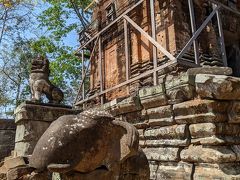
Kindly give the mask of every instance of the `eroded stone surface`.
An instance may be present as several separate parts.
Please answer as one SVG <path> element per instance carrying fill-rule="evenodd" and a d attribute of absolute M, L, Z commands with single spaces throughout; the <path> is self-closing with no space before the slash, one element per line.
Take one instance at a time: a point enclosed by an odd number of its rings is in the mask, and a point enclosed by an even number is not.
<path fill-rule="evenodd" d="M 73 110 L 68 106 L 63 106 L 61 105 L 57 106 L 53 105 L 43 104 L 34 103 L 26 101 L 26 102 L 23 103 L 16 108 L 15 113 L 16 117 L 15 118 L 15 123 L 17 123 L 23 120 L 29 120 L 44 121 L 51 122 L 57 119 L 58 117 L 69 114 L 75 114 L 79 113 L 79 111 Z"/>
<path fill-rule="evenodd" d="M 188 73 L 182 73 L 178 75 L 167 75 L 166 81 L 165 82 L 165 86 L 166 90 L 168 90 L 174 87 L 180 86 L 186 84 L 194 85 L 194 79 L 190 76 L 186 74 Z"/>
<path fill-rule="evenodd" d="M 23 159 L 25 158 L 18 156 L 20 157 L 12 157 L 5 159 L 4 164 L 5 168 L 8 169 L 14 169 L 12 168 L 19 167 L 27 165 L 26 164 L 25 160 Z"/>
<path fill-rule="evenodd" d="M 147 110 L 146 111 L 147 114 L 149 119 L 148 123 L 150 127 L 159 126 L 164 126 L 173 125 L 174 123 L 173 115 L 172 106 L 168 105 L 170 106 L 164 106 L 156 108 L 151 108 Z"/>
<path fill-rule="evenodd" d="M 144 88 L 140 90 L 139 91 L 139 95 L 141 102 L 141 103 L 145 109 L 154 108 L 152 107 L 157 107 L 165 105 L 169 104 L 168 103 L 167 98 L 165 94 L 164 86 L 162 84 L 160 85 L 148 88 Z"/>
<path fill-rule="evenodd" d="M 34 144 L 31 142 L 17 142 L 15 143 L 14 152 L 16 156 L 23 156 L 32 154 L 34 148 L 36 144 L 36 141 Z"/>
<path fill-rule="evenodd" d="M 172 104 L 180 103 L 181 102 L 192 99 L 193 98 L 195 94 L 195 90 L 194 79 L 193 77 L 186 74 L 187 73 L 182 73 L 182 74 L 175 76 L 177 75 L 167 75 L 166 81 L 165 82 L 166 94 L 169 100 L 169 103 Z"/>
<path fill-rule="evenodd" d="M 155 140 L 145 140 L 144 142 L 144 146 L 142 147 L 156 147 L 171 146 L 175 146 L 184 147 L 189 145 L 190 143 L 190 139 L 159 139 Z"/>
<path fill-rule="evenodd" d="M 32 143 L 37 142 L 43 133 L 44 133 L 51 123 L 50 122 L 40 121 L 27 121 L 24 123 L 18 124 L 16 131 L 15 143 L 16 142 L 28 142 Z"/>
<path fill-rule="evenodd" d="M 130 96 L 130 97 L 125 99 L 118 103 L 114 106 L 110 110 L 112 114 L 122 114 L 138 111 L 140 111 L 142 108 L 140 101 L 140 98 L 136 95 L 134 96 Z"/>
<path fill-rule="evenodd" d="M 180 124 L 205 123 L 204 122 L 208 123 L 211 122 L 222 122 L 227 121 L 227 113 L 226 113 L 229 106 L 229 102 L 221 102 L 210 100 L 203 100 L 197 99 L 195 100 L 189 101 L 182 103 L 174 105 L 173 108 L 174 113 L 175 117 L 175 121 Z"/>
<path fill-rule="evenodd" d="M 205 146 L 207 147 L 201 146 L 189 146 L 189 147 L 181 151 L 181 158 L 183 161 L 190 162 L 196 162 L 200 163 L 202 162 L 210 163 L 214 163 L 233 162 L 238 161 L 236 153 L 234 152 L 230 146 Z"/>
<path fill-rule="evenodd" d="M 181 85 L 168 90 L 166 90 L 167 97 L 169 98 L 169 104 L 175 104 L 183 102 L 187 100 L 193 99 L 195 95 L 195 87 L 191 85 L 185 84 L 187 85 Z"/>
<path fill-rule="evenodd" d="M 161 147 L 157 148 L 146 148 L 142 150 L 144 151 L 146 155 L 148 160 L 153 161 L 179 161 L 180 157 L 179 152 L 180 154 L 180 150 L 179 148 L 165 147 Z"/>
<path fill-rule="evenodd" d="M 175 163 L 177 162 L 170 162 L 166 163 L 164 162 L 159 163 L 155 162 L 150 162 L 151 176 L 151 180 L 169 179 L 184 180 L 190 180 L 192 175 L 193 169 L 193 165 L 189 163 L 181 162 Z"/>
<path fill-rule="evenodd" d="M 214 135 L 218 134 L 217 133 L 217 129 L 215 124 L 211 123 L 201 123 L 199 124 L 193 124 L 189 126 L 190 131 L 192 139 L 193 138 L 208 137 Z"/>
<path fill-rule="evenodd" d="M 15 111 L 16 116 L 15 121 L 17 125 L 15 141 L 15 151 L 16 155 L 21 156 L 31 155 L 35 146 L 37 142 L 52 122 L 62 115 L 71 114 L 75 114 L 79 112 L 80 111 L 74 110 L 67 106 L 47 104 L 42 104 L 29 102 L 25 102 L 18 106 L 18 107 Z"/>
<path fill-rule="evenodd" d="M 48 169 L 52 172 L 71 173 L 65 178 L 80 179 L 113 179 L 120 177 L 124 178 L 126 177 L 130 179 L 133 176 L 142 180 L 147 180 L 149 177 L 149 171 L 147 159 L 139 147 L 138 132 L 134 126 L 122 121 L 115 120 L 109 113 L 95 109 L 86 111 L 77 115 L 68 115 L 60 117 L 58 120 L 54 121 L 41 137 L 36 146 L 30 159 L 30 166 L 35 168 L 39 171 Z M 127 165 L 129 172 L 123 168 L 120 172 L 118 171 L 120 167 L 126 167 Z M 73 177 L 70 174 L 72 173 Z"/>
<path fill-rule="evenodd" d="M 240 79 L 238 78 L 221 75 L 214 75 L 204 74 L 200 74 L 196 76 L 196 90 L 199 95 L 203 98 L 207 98 L 223 100 L 240 100 Z"/>
<path fill-rule="evenodd" d="M 228 113 L 229 123 L 240 123 L 240 101 L 235 101 L 231 102 Z"/>
<path fill-rule="evenodd" d="M 217 135 L 223 136 L 225 135 L 227 136 L 240 137 L 240 125 L 238 124 L 220 123 L 201 123 L 197 124 L 193 124 L 189 126 L 190 132 L 192 137 L 195 138 L 210 137 L 208 136 Z"/>
<path fill-rule="evenodd" d="M 184 139 L 188 137 L 189 133 L 187 125 L 172 125 L 174 126 L 169 126 L 152 129 L 149 129 L 145 131 L 144 136 L 148 139 L 156 139 L 154 138 L 161 139 Z"/>
<path fill-rule="evenodd" d="M 240 179 L 240 164 L 238 163 L 226 163 L 216 164 L 212 164 L 200 163 L 202 164 L 198 164 L 195 168 L 195 170 L 193 178 L 196 179 Z"/>
<path fill-rule="evenodd" d="M 194 144 L 201 145 L 199 144 L 204 145 L 235 145 L 233 144 L 237 145 L 240 144 L 240 137 L 231 136 L 221 135 L 212 135 L 214 136 L 199 138 L 191 139 L 191 143 Z"/>
<path fill-rule="evenodd" d="M 7 173 L 7 179 L 10 180 L 17 180 L 21 178 L 23 180 L 30 180 L 30 178 L 24 177 L 25 174 L 29 174 L 32 173 L 33 170 L 34 169 L 27 166 L 20 166 L 22 167 L 17 167 L 10 169 L 9 170 Z M 44 180 L 39 178 L 38 178 L 38 180 Z"/>

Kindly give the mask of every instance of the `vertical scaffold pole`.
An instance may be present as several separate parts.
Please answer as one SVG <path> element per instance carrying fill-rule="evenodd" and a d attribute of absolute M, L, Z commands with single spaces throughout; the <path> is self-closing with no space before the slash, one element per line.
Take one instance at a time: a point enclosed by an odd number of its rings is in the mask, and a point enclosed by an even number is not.
<path fill-rule="evenodd" d="M 102 39 L 100 35 L 99 38 L 99 69 L 100 85 L 100 93 L 102 93 L 104 89 L 103 84 L 103 66 L 102 51 Z M 101 102 L 101 104 L 104 104 L 104 100 L 103 95 L 100 96 Z"/>
<path fill-rule="evenodd" d="M 190 15 L 191 27 L 192 33 L 193 35 L 196 31 L 196 27 L 195 16 L 193 2 L 192 0 L 188 0 L 188 3 Z M 197 40 L 196 39 L 193 43 L 194 48 L 195 64 L 200 65 L 199 53 L 199 49 Z"/>
<path fill-rule="evenodd" d="M 218 9 L 216 13 L 217 17 L 218 27 L 220 40 L 221 50 L 222 57 L 224 66 L 226 67 L 228 66 L 227 59 L 225 44 L 224 35 L 223 31 L 222 24 L 221 16 L 219 11 Z M 213 7 L 215 7 L 218 5 L 213 5 Z"/>
<path fill-rule="evenodd" d="M 154 5 L 155 1 L 154 0 L 150 0 L 150 8 L 151 24 L 151 31 L 152 37 L 155 41 L 156 39 L 156 29 L 155 14 L 155 9 Z M 153 68 L 156 69 L 157 67 L 157 49 L 153 44 Z M 154 85 L 157 85 L 158 76 L 156 71 L 155 73 L 154 71 L 153 76 L 153 81 Z"/>
<path fill-rule="evenodd" d="M 84 101 L 85 97 L 85 76 L 84 78 L 85 74 L 84 59 L 84 48 L 82 51 L 82 98 Z"/>
<path fill-rule="evenodd" d="M 128 30 L 128 24 L 126 20 L 124 18 L 124 31 L 125 47 L 125 51 L 126 67 L 126 81 L 128 81 L 130 77 L 130 63 L 129 48 L 129 41 L 128 37 L 129 39 Z M 127 93 L 129 94 L 130 92 L 130 88 L 128 84 L 127 89 Z"/>

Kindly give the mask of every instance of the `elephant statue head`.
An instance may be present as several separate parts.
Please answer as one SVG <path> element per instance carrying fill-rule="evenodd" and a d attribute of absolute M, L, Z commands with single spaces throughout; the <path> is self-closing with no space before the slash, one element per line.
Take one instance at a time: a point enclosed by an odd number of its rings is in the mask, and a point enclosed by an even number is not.
<path fill-rule="evenodd" d="M 101 180 L 133 178 L 129 176 L 138 176 L 138 179 L 145 180 L 149 179 L 149 169 L 146 157 L 139 147 L 139 136 L 136 128 L 132 125 L 126 122 L 116 120 L 111 115 L 104 111 L 96 110 L 88 110 L 76 115 L 69 115 L 63 116 L 54 121 L 41 137 L 36 145 L 30 160 L 30 166 L 35 168 L 39 172 L 44 171 L 47 169 L 52 172 L 57 172 L 62 174 L 67 179 L 84 179 L 99 179 Z"/>

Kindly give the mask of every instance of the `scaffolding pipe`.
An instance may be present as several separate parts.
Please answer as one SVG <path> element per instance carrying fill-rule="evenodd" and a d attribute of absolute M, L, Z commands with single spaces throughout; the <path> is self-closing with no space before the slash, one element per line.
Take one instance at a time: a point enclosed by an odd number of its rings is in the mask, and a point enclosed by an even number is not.
<path fill-rule="evenodd" d="M 84 101 L 85 97 L 85 85 L 84 80 L 85 82 L 84 77 L 85 72 L 84 63 L 84 48 L 82 51 L 82 84 L 83 82 L 82 89 L 82 98 Z"/>
<path fill-rule="evenodd" d="M 100 86 L 100 93 L 102 93 L 104 89 L 103 82 L 103 65 L 102 50 L 102 39 L 100 35 L 98 42 L 99 42 L 99 53 L 98 51 L 99 55 L 99 70 Z M 101 102 L 101 104 L 105 104 L 104 103 L 103 95 L 100 96 Z"/>
<path fill-rule="evenodd" d="M 156 28 L 155 13 L 155 9 L 154 5 L 155 1 L 154 0 L 150 0 L 150 8 L 151 24 L 152 37 L 156 42 Z M 157 66 L 157 49 L 154 45 L 153 47 L 153 68 L 155 69 Z M 157 72 L 154 72 L 153 75 L 153 84 L 155 85 L 159 84 L 157 83 L 158 77 Z"/>
<path fill-rule="evenodd" d="M 227 59 L 225 44 L 224 35 L 223 31 L 222 24 L 221 16 L 219 10 L 216 12 L 217 18 L 218 27 L 219 33 L 220 43 L 221 49 L 221 53 L 223 61 L 224 66 L 226 67 L 228 66 Z M 216 7 L 215 3 L 213 6 Z"/>
<path fill-rule="evenodd" d="M 197 29 L 196 30 L 195 16 L 193 4 L 193 1 L 192 0 L 188 0 L 189 9 L 190 15 L 191 26 L 192 34 L 194 34 L 195 33 Z M 199 54 L 199 49 L 197 40 L 194 40 L 193 43 L 194 49 L 195 63 L 198 65 L 200 65 Z"/>
<path fill-rule="evenodd" d="M 128 37 L 129 39 L 128 28 L 128 24 L 126 20 L 124 18 L 124 33 L 125 49 L 125 57 L 126 61 L 125 59 L 126 63 L 126 80 L 128 81 L 130 77 L 130 63 L 129 48 L 129 41 Z M 128 85 L 127 90 L 129 95 L 130 90 L 128 89 L 130 89 Z"/>
<path fill-rule="evenodd" d="M 222 6 L 218 5 L 219 6 L 215 7 L 211 13 L 206 19 L 200 27 L 194 34 L 192 37 L 185 46 L 182 50 L 177 57 L 177 59 L 181 59 L 183 56 L 189 49 L 194 41 L 198 38 L 200 34 L 207 25 L 211 20 L 216 13 L 219 9 Z"/>

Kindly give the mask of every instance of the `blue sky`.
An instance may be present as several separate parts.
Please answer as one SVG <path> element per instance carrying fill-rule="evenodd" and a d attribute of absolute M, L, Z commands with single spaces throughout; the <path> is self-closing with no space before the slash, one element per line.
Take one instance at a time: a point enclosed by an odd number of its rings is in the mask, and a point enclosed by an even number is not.
<path fill-rule="evenodd" d="M 37 28 L 38 24 L 37 20 L 34 17 L 32 18 L 33 22 L 33 29 L 27 30 L 24 32 L 22 32 L 24 37 L 28 38 L 28 39 L 32 38 L 36 38 L 40 36 L 45 35 L 45 32 Z M 79 48 L 78 47 L 78 36 L 77 31 L 72 31 L 72 32 L 68 34 L 68 36 L 63 39 L 65 45 L 73 47 L 75 49 Z M 36 16 L 42 12 L 42 11 L 48 7 L 49 6 L 45 3 L 41 3 L 35 7 L 33 12 L 35 15 Z M 5 116 L 2 115 L 4 114 L 1 114 L 1 111 L 5 111 L 3 110 L 6 108 L 8 112 L 9 110 L 14 108 L 13 106 L 9 106 L 7 107 L 0 107 L 0 118 Z M 10 40 L 6 40 L 5 43 L 11 46 L 11 40 L 9 39 Z M 0 58 L 0 60 L 0 66 L 2 63 Z M 25 13 L 24 11 L 20 12 L 21 13 Z M 70 20 L 69 23 L 72 23 Z M 0 23 L 0 27 L 1 29 L 1 25 Z M 0 49 L 2 48 L 1 46 Z"/>
<path fill-rule="evenodd" d="M 78 39 L 78 35 L 76 31 L 71 31 L 73 32 L 69 33 L 67 37 L 63 39 L 64 43 L 68 46 L 75 47 L 76 49 L 79 44 Z M 34 14 L 38 15 L 43 11 L 47 9 L 49 5 L 47 4 L 49 3 L 41 3 L 36 7 L 34 9 Z M 34 33 L 28 32 L 27 36 L 33 36 L 33 37 L 36 35 L 32 34 Z M 74 22 L 71 20 L 69 20 L 69 24 Z M 37 27 L 38 23 L 36 20 L 36 25 Z"/>

